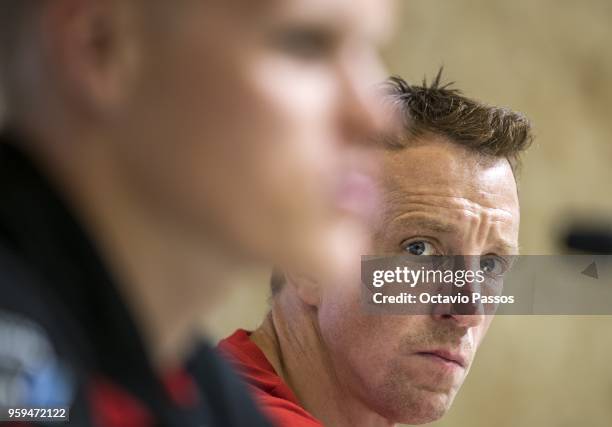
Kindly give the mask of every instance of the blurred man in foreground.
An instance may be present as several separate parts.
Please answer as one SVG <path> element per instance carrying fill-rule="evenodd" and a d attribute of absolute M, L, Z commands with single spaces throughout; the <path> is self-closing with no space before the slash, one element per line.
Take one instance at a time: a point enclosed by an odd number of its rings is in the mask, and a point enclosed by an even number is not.
<path fill-rule="evenodd" d="M 252 2 L 244 0 L 4 0 L 0 6 L 0 71 L 8 109 L 7 126 L 0 143 L 0 362 L 0 406 L 73 405 L 72 422 L 77 425 L 117 426 L 122 425 L 258 425 L 262 423 L 231 376 L 208 348 L 200 348 L 194 367 L 199 384 L 178 368 L 193 345 L 194 326 L 227 285 L 230 272 L 262 262 L 275 262 L 301 269 L 310 268 L 329 278 L 344 274 L 348 261 L 363 251 L 362 223 L 375 196 L 370 176 L 373 166 L 367 146 L 379 123 L 377 103 L 371 101 L 369 87 L 382 77 L 376 47 L 387 31 L 390 11 L 387 0 L 301 0 Z"/>
<path fill-rule="evenodd" d="M 342 427 L 391 426 L 397 423 L 419 424 L 434 421 L 447 411 L 470 368 L 476 351 L 492 320 L 475 307 L 428 315 L 375 315 L 365 312 L 360 299 L 359 266 L 355 265 L 351 278 L 323 286 L 310 275 L 303 275 L 288 270 L 274 276 L 272 282 L 272 308 L 264 323 L 253 333 L 240 330 L 221 342 L 219 347 L 230 356 L 256 392 L 258 401 L 278 426 L 304 427 L 327 426 Z M 439 74 L 431 86 L 412 86 L 399 79 L 393 80 L 390 101 L 405 119 L 406 129 L 388 142 L 380 184 L 383 195 L 379 219 L 372 227 L 373 255 L 410 254 L 414 256 L 441 255 L 479 255 L 482 264 L 489 265 L 518 252 L 519 211 L 515 174 L 519 155 L 530 142 L 530 125 L 524 116 L 502 108 L 490 107 L 464 97 L 457 91 L 441 85 Z"/>

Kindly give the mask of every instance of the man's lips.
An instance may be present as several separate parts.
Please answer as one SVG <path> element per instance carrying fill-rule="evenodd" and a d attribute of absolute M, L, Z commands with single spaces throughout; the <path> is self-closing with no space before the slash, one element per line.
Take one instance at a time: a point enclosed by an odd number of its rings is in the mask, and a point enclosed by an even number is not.
<path fill-rule="evenodd" d="M 454 364 L 464 369 L 467 367 L 467 359 L 461 353 L 442 349 L 435 349 L 433 350 L 423 351 L 415 353 L 418 355 L 439 359 L 440 361 Z"/>

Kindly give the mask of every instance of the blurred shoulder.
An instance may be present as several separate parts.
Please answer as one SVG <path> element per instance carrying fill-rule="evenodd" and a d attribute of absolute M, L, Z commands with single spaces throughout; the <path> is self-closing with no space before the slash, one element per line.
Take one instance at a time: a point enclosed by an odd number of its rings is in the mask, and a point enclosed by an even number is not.
<path fill-rule="evenodd" d="M 75 374 L 65 357 L 67 351 L 58 338 L 62 336 L 63 327 L 52 302 L 45 294 L 41 281 L 29 270 L 24 262 L 0 245 L 0 323 L 0 406 L 28 405 L 67 406 L 72 403 L 76 389 Z"/>

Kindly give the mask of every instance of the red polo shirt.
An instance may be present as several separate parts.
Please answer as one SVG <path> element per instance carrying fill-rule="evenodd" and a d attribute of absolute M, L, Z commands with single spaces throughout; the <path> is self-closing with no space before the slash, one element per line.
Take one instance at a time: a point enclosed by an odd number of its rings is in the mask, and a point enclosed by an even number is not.
<path fill-rule="evenodd" d="M 261 350 L 250 339 L 250 332 L 239 329 L 230 336 L 219 343 L 218 348 L 223 355 L 227 356 L 243 378 L 250 385 L 256 400 L 266 415 L 274 422 L 277 427 L 323 427 L 323 424 L 301 407 L 295 395 L 278 375 Z"/>

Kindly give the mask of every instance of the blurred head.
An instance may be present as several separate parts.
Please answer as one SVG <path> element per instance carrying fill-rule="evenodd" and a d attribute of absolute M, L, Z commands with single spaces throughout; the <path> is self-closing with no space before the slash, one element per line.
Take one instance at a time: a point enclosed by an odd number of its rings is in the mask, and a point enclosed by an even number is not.
<path fill-rule="evenodd" d="M 439 75 L 430 86 L 412 86 L 400 79 L 392 79 L 389 98 L 407 123 L 403 133 L 387 141 L 388 147 L 384 155 L 381 183 L 383 196 L 380 219 L 372 228 L 374 255 L 474 255 L 491 260 L 518 253 L 519 207 L 514 173 L 520 153 L 530 141 L 530 128 L 525 116 L 502 108 L 490 107 L 464 97 L 456 90 L 440 86 Z M 363 311 L 359 281 L 359 269 L 356 265 L 353 279 L 313 290 L 312 284 L 302 284 L 299 277 L 288 275 L 288 283 L 275 293 L 295 292 L 312 308 L 324 345 L 343 388 L 380 415 L 394 422 L 414 424 L 434 421 L 446 412 L 470 369 L 475 353 L 493 318 L 477 312 L 467 314 L 395 315 L 376 315 Z"/>
<path fill-rule="evenodd" d="M 10 122 L 39 135 L 41 150 L 54 150 L 64 162 L 86 162 L 80 153 L 95 151 L 118 179 L 124 191 L 131 192 L 132 200 L 156 218 L 179 229 L 192 238 L 214 240 L 236 254 L 251 258 L 334 267 L 359 254 L 364 246 L 360 219 L 374 196 L 370 176 L 374 167 L 367 146 L 379 123 L 377 102 L 371 102 L 371 85 L 382 77 L 377 49 L 389 27 L 389 2 L 385 0 L 268 0 L 255 2 L 244 0 L 127 0 L 7 0 L 0 6 L 2 66 Z M 349 240 L 356 241 L 350 254 L 341 243 Z M 62 142 L 50 140 L 59 135 Z"/>

